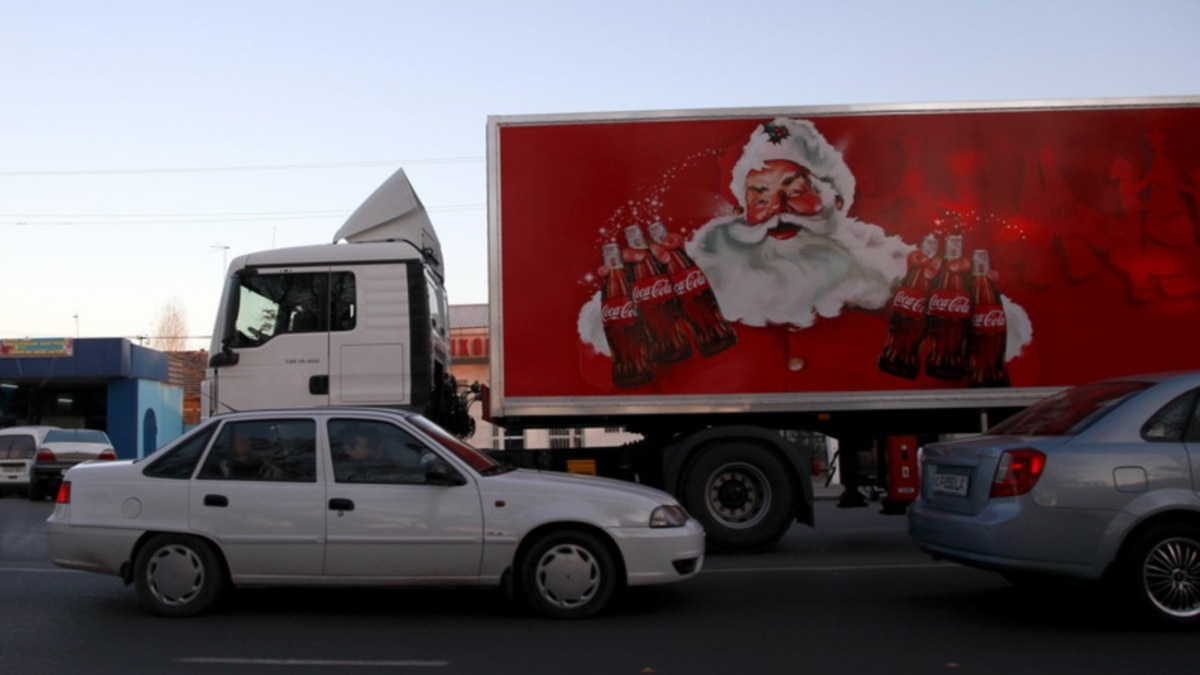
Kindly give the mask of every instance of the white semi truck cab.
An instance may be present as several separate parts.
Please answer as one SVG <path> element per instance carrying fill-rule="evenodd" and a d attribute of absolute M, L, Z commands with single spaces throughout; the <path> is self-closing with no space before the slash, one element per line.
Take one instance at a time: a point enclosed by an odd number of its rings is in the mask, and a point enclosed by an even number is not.
<path fill-rule="evenodd" d="M 471 424 L 449 372 L 449 326 L 441 246 L 431 223 L 403 170 L 398 170 L 351 215 L 329 244 L 275 249 L 238 256 L 230 264 L 216 320 L 202 397 L 202 410 L 206 416 L 232 410 L 330 405 L 368 405 L 403 407 L 424 412 L 452 431 L 466 435 Z"/>

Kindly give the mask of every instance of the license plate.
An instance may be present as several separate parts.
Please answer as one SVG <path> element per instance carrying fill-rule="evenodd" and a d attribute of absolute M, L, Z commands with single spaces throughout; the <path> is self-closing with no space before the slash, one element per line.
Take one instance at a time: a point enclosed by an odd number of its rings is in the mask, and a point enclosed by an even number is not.
<path fill-rule="evenodd" d="M 938 473 L 933 476 L 933 490 L 935 494 L 955 496 L 967 496 L 969 488 L 969 477 L 965 475 L 952 474 L 946 473 Z"/>

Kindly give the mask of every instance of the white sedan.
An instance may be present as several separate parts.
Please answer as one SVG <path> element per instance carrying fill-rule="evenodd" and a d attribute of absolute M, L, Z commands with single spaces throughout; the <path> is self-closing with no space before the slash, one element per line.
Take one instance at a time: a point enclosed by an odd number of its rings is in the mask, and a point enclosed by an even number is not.
<path fill-rule="evenodd" d="M 418 415 L 390 410 L 318 409 L 234 413 L 213 418 L 145 459 L 79 465 L 68 470 L 47 527 L 50 555 L 58 566 L 115 575 L 135 585 L 140 602 L 151 612 L 168 616 L 194 615 L 210 608 L 227 587 L 466 585 L 506 587 L 542 615 L 559 618 L 583 618 L 600 612 L 620 587 L 676 582 L 694 576 L 703 565 L 704 530 L 669 494 L 639 485 L 606 479 L 509 469 Z"/>

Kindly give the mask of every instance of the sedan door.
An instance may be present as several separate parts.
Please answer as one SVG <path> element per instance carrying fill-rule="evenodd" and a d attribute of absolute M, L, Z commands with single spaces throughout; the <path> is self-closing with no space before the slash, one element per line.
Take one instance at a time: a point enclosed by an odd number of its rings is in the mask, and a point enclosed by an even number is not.
<path fill-rule="evenodd" d="M 387 421 L 343 418 L 328 421 L 331 477 L 327 490 L 325 575 L 373 578 L 473 578 L 479 574 L 483 545 L 483 519 L 478 486 L 474 477 L 467 477 L 464 485 L 446 485 L 427 482 L 425 473 L 430 462 L 440 459 L 436 452 L 407 430 Z"/>
<path fill-rule="evenodd" d="M 260 419 L 227 423 L 220 431 L 191 487 L 189 517 L 192 530 L 205 533 L 221 545 L 234 579 L 285 577 L 317 577 L 322 573 L 324 548 L 324 487 L 317 479 L 315 444 L 315 421 L 306 418 Z"/>

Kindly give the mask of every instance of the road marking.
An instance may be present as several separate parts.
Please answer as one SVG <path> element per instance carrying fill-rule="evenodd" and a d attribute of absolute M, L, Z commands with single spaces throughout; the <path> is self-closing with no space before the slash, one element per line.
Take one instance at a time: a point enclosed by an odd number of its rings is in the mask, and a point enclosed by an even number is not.
<path fill-rule="evenodd" d="M 240 665 L 306 666 L 351 667 L 364 667 L 368 668 L 387 667 L 449 667 L 449 660 L 348 660 L 322 659 L 274 659 L 252 658 L 188 657 L 182 657 L 172 660 L 177 663 L 201 664 Z"/>
<path fill-rule="evenodd" d="M 954 563 L 944 562 L 926 563 L 865 565 L 808 566 L 762 567 L 715 568 L 705 567 L 700 574 L 713 573 L 753 573 L 776 572 L 829 572 L 852 571 L 872 571 L 906 569 L 929 569 L 961 566 Z"/>

